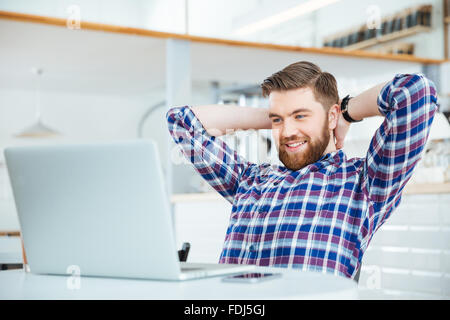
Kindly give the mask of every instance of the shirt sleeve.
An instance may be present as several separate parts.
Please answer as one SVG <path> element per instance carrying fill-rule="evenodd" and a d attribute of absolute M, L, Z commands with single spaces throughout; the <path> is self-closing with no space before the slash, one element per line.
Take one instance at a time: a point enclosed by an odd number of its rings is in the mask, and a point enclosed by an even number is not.
<path fill-rule="evenodd" d="M 176 144 L 180 147 L 183 154 L 193 165 L 195 170 L 217 191 L 227 200 L 232 204 L 240 181 L 247 169 L 257 165 L 248 161 L 233 150 L 222 140 L 214 136 L 209 135 L 199 120 L 188 105 L 181 107 L 173 107 L 167 112 L 166 116 L 169 132 Z"/>
<path fill-rule="evenodd" d="M 375 133 L 371 141 L 366 157 L 363 162 L 363 179 L 362 188 L 373 207 L 363 219 L 363 235 L 368 236 L 368 240 L 379 227 L 383 224 L 400 202 L 403 188 L 411 177 L 415 166 L 421 158 L 423 150 L 427 141 L 434 115 L 438 108 L 436 89 L 434 83 L 421 74 L 397 74 L 394 79 L 385 85 L 378 96 L 377 101 L 379 111 L 386 117 Z"/>

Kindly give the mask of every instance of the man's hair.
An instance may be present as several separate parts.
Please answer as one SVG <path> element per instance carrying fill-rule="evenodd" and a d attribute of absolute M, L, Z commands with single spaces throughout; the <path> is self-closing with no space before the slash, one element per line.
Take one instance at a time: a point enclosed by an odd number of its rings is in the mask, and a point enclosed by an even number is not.
<path fill-rule="evenodd" d="M 309 87 L 312 89 L 315 99 L 322 104 L 325 110 L 328 111 L 331 106 L 338 103 L 339 99 L 336 80 L 333 75 L 327 72 L 323 72 L 317 65 L 307 61 L 301 61 L 292 64 L 277 72 L 265 79 L 261 85 L 263 97 L 269 96 L 272 91 L 284 91 L 301 88 Z"/>

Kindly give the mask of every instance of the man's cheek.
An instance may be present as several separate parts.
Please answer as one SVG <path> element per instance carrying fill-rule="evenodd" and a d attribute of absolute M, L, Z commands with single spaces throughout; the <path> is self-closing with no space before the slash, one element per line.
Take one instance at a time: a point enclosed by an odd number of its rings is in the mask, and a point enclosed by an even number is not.
<path fill-rule="evenodd" d="M 279 135 L 280 129 L 274 128 L 276 129 L 272 129 L 272 134 L 273 140 L 275 143 L 276 149 L 279 150 L 279 144 L 280 146 L 279 139 L 280 136 Z"/>

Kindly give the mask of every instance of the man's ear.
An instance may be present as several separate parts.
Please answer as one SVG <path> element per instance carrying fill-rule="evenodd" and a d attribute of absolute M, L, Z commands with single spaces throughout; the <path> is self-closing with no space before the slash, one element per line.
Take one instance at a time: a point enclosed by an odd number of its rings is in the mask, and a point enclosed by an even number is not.
<path fill-rule="evenodd" d="M 340 112 L 340 108 L 338 104 L 333 104 L 335 105 L 331 106 L 328 112 L 328 120 L 329 128 L 330 130 L 334 130 L 336 127 Z"/>

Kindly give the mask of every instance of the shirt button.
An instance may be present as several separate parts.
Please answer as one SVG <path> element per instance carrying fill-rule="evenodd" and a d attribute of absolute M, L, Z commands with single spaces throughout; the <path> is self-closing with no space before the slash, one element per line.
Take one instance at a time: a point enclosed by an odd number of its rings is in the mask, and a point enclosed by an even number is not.
<path fill-rule="evenodd" d="M 256 249 L 254 245 L 250 245 L 249 248 L 250 251 L 255 251 Z"/>
<path fill-rule="evenodd" d="M 277 186 L 279 183 L 280 182 L 274 182 L 274 186 Z"/>
<path fill-rule="evenodd" d="M 183 141 L 183 137 L 181 136 L 179 136 L 178 141 L 181 142 Z"/>

